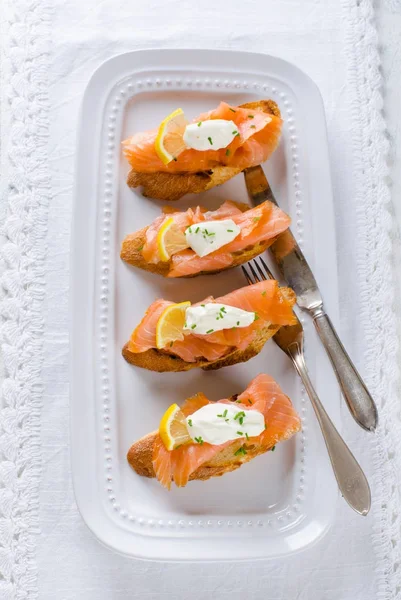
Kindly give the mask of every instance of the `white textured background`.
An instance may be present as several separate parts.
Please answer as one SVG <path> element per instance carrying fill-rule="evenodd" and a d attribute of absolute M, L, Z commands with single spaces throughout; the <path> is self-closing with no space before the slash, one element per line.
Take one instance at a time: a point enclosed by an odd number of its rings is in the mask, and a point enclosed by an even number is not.
<path fill-rule="evenodd" d="M 391 176 L 389 182 L 391 190 L 395 216 L 398 227 L 395 233 L 398 239 L 395 249 L 394 260 L 399 271 L 401 258 L 399 238 L 399 229 L 401 225 L 401 0 L 378 0 L 376 4 L 377 16 L 377 23 L 382 61 L 382 69 L 384 84 L 383 92 L 384 98 L 384 113 L 387 124 L 388 137 L 390 142 L 389 163 Z M 399 294 L 401 297 L 401 276 L 399 282 Z"/>
<path fill-rule="evenodd" d="M 52 39 L 50 83 L 50 136 L 49 149 L 52 183 L 52 196 L 49 209 L 48 254 L 46 274 L 44 384 L 42 431 L 43 470 L 40 488 L 40 534 L 37 556 L 40 600 L 123 600 L 135 598 L 174 600 L 239 600 L 245 597 L 254 600 L 375 600 L 379 598 L 379 581 L 381 577 L 380 600 L 396 599 L 397 592 L 384 586 L 384 573 L 373 576 L 378 566 L 372 542 L 373 517 L 362 520 L 339 503 L 338 518 L 330 534 L 316 548 L 292 558 L 271 563 L 183 565 L 166 565 L 138 562 L 114 555 L 99 545 L 86 528 L 76 509 L 71 485 L 69 456 L 68 371 L 68 270 L 74 160 L 78 110 L 83 91 L 93 70 L 112 55 L 136 48 L 165 47 L 216 47 L 258 51 L 275 54 L 294 62 L 314 79 L 322 92 L 327 114 L 339 254 L 342 333 L 345 342 L 369 383 L 374 375 L 366 371 L 363 359 L 366 342 L 358 316 L 361 311 L 354 242 L 357 206 L 353 203 L 355 183 L 352 177 L 353 151 L 349 136 L 353 126 L 349 104 L 345 48 L 351 25 L 345 14 L 348 0 L 251 0 L 246 3 L 234 0 L 222 6 L 211 0 L 196 2 L 172 0 L 131 1 L 127 0 L 55 0 L 50 18 Z M 383 0 L 379 7 L 380 34 L 387 82 L 386 109 L 390 125 L 392 161 L 396 175 L 393 186 L 396 209 L 401 217 L 400 178 L 399 82 L 400 78 L 400 1 Z M 360 430 L 348 418 L 344 434 L 351 447 L 362 449 Z M 360 452 L 361 463 L 370 472 L 372 465 L 371 445 L 366 443 L 367 453 Z"/>

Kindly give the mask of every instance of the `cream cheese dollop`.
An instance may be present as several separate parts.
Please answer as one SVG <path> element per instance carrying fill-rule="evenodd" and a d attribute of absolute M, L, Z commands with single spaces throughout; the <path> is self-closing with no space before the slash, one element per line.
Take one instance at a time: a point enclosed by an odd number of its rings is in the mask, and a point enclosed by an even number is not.
<path fill-rule="evenodd" d="M 232 120 L 216 119 L 208 120 L 190 124 L 186 126 L 183 136 L 183 140 L 187 147 L 193 149 L 200 151 L 215 150 L 226 148 L 239 133 L 236 125 Z"/>
<path fill-rule="evenodd" d="M 204 257 L 234 240 L 240 234 L 241 230 L 239 226 L 231 219 L 226 219 L 222 220 L 214 220 L 202 222 L 192 225 L 185 230 L 185 236 L 188 244 L 199 257 Z"/>
<path fill-rule="evenodd" d="M 206 303 L 195 306 L 190 306 L 185 312 L 186 321 L 184 325 L 184 330 L 189 331 L 195 334 L 207 335 L 219 330 L 245 327 L 249 326 L 256 318 L 255 312 L 251 312 L 231 306 L 217 303 Z"/>
<path fill-rule="evenodd" d="M 247 438 L 260 435 L 265 430 L 265 419 L 263 413 L 256 410 L 244 410 L 241 404 L 228 404 L 218 402 L 207 404 L 186 418 L 188 432 L 190 436 L 195 443 L 201 443 L 205 442 L 210 444 L 217 445 L 233 440 L 243 438 Z"/>

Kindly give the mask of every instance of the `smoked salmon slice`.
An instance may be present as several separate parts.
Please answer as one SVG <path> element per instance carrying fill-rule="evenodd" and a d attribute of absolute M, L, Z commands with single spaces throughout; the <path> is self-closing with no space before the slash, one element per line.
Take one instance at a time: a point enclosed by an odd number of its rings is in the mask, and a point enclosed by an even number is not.
<path fill-rule="evenodd" d="M 241 254 L 250 249 L 254 250 L 255 255 L 260 253 L 273 243 L 278 236 L 288 229 L 291 220 L 289 216 L 273 203 L 266 201 L 257 207 L 251 208 L 245 205 L 226 200 L 217 210 L 207 210 L 200 206 L 183 211 L 169 211 L 161 215 L 150 225 L 146 229 L 143 242 L 135 238 L 135 234 L 128 236 L 123 243 L 121 257 L 135 266 L 143 267 L 141 263 L 133 259 L 130 250 L 134 244 L 141 244 L 140 251 L 144 260 L 153 265 L 158 265 L 161 261 L 157 240 L 158 233 L 167 219 L 173 219 L 175 226 L 183 233 L 189 227 L 225 219 L 231 219 L 240 229 L 239 235 L 233 240 L 206 256 L 200 257 L 190 248 L 176 252 L 169 259 L 167 277 L 175 277 L 192 276 L 200 273 L 218 271 L 240 263 Z M 245 256 L 242 262 L 249 259 Z"/>
<path fill-rule="evenodd" d="M 165 165 L 155 151 L 155 142 L 158 130 L 154 129 L 136 134 L 123 142 L 123 151 L 131 166 L 136 172 L 145 173 L 167 172 L 171 173 L 207 171 L 219 165 L 234 167 L 241 170 L 248 167 L 255 166 L 267 160 L 276 148 L 279 142 L 282 126 L 282 120 L 273 114 L 268 114 L 257 108 L 243 108 L 222 102 L 217 108 L 195 118 L 192 122 L 199 122 L 214 119 L 221 119 L 233 121 L 239 133 L 226 149 L 201 151 L 187 148 L 175 160 Z"/>
<path fill-rule="evenodd" d="M 213 460 L 222 450 L 232 447 L 231 463 L 227 462 L 226 471 L 233 470 L 232 461 L 238 466 L 250 458 L 270 449 L 279 442 L 289 439 L 301 429 L 301 421 L 290 400 L 282 391 L 273 378 L 265 374 L 260 374 L 252 380 L 244 392 L 236 398 L 235 402 L 243 405 L 243 411 L 259 410 L 265 417 L 265 430 L 258 436 L 241 441 L 237 440 L 230 441 L 220 445 L 202 444 L 188 444 L 169 452 L 157 434 L 153 448 L 153 467 L 156 477 L 163 486 L 169 490 L 173 481 L 177 487 L 185 486 L 198 469 Z M 187 417 L 206 404 L 210 402 L 203 394 L 198 394 L 185 402 L 181 409 Z M 240 459 L 235 455 L 234 450 L 239 447 L 244 448 Z M 219 400 L 219 403 L 226 404 L 234 401 L 229 399 Z"/>
<path fill-rule="evenodd" d="M 239 328 L 226 329 L 203 335 L 185 332 L 184 340 L 172 343 L 162 351 L 178 356 L 187 362 L 195 362 L 200 356 L 210 361 L 219 359 L 229 352 L 236 348 L 243 350 L 253 341 L 260 330 L 271 325 L 276 326 L 295 324 L 295 318 L 292 308 L 296 297 L 283 293 L 276 280 L 267 280 L 245 287 L 218 298 L 207 298 L 203 303 L 215 302 L 255 313 L 255 321 L 248 326 Z M 166 300 L 158 299 L 149 307 L 141 321 L 132 334 L 128 346 L 128 350 L 133 353 L 141 353 L 156 347 L 156 324 L 165 307 L 172 303 Z"/>

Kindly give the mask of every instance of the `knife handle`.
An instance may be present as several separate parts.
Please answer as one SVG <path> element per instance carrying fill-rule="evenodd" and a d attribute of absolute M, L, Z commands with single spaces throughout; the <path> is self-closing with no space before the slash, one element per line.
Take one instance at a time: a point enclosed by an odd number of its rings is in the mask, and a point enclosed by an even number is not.
<path fill-rule="evenodd" d="M 314 324 L 330 359 L 343 394 L 349 409 L 355 420 L 366 430 L 373 431 L 377 428 L 378 415 L 376 406 L 368 390 L 341 342 L 327 314 L 320 307 L 313 315 Z"/>

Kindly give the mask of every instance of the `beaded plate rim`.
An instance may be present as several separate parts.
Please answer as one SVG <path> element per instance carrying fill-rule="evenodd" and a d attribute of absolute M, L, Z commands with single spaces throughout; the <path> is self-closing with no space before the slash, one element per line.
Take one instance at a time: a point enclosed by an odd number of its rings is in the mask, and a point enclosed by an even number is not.
<path fill-rule="evenodd" d="M 297 136 L 292 104 L 280 83 L 273 85 L 253 83 L 249 80 L 240 80 L 233 78 L 217 79 L 198 75 L 195 79 L 188 76 L 180 77 L 153 77 L 149 75 L 139 78 L 135 75 L 124 78 L 114 85 L 109 97 L 104 115 L 107 128 L 106 168 L 103 179 L 103 202 L 100 208 L 102 219 L 102 235 L 100 240 L 101 270 L 101 287 L 97 286 L 100 319 L 97 335 L 103 374 L 102 407 L 103 433 L 104 473 L 107 499 L 118 517 L 132 524 L 137 523 L 142 530 L 146 527 L 192 528 L 197 527 L 241 527 L 247 526 L 287 528 L 289 519 L 294 518 L 296 523 L 300 514 L 305 484 L 305 465 L 301 466 L 296 494 L 290 506 L 265 519 L 170 519 L 166 520 L 138 515 L 133 515 L 118 499 L 117 493 L 113 487 L 114 478 L 112 454 L 112 418 L 110 414 L 111 394 L 108 384 L 109 360 L 106 339 L 109 309 L 108 294 L 113 293 L 109 285 L 108 274 L 111 268 L 110 259 L 110 240 L 113 223 L 112 219 L 113 199 L 117 194 L 118 185 L 113 177 L 113 169 L 119 169 L 115 163 L 118 159 L 115 150 L 119 143 L 119 127 L 126 104 L 137 94 L 146 91 L 180 91 L 187 89 L 218 91 L 222 88 L 240 93 L 268 93 L 272 99 L 277 100 L 289 133 L 292 165 L 292 183 L 294 190 L 296 213 L 295 231 L 299 245 L 302 249 L 304 231 L 302 194 L 297 149 Z M 305 393 L 303 388 L 301 394 L 303 432 L 300 432 L 302 461 L 306 455 L 307 443 L 305 428 L 307 426 Z M 307 328 L 305 319 L 301 316 L 305 329 Z"/>

